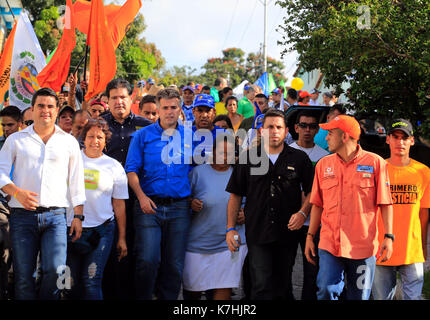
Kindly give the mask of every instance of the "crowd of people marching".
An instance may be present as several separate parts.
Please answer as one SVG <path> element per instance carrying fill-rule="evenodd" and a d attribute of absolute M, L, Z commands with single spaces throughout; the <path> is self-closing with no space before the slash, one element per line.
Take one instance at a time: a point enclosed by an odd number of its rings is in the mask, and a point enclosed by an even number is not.
<path fill-rule="evenodd" d="M 259 86 L 250 83 L 244 86 L 243 97 L 236 97 L 224 77 L 209 85 L 187 83 L 180 86 L 160 87 L 152 78 L 132 84 L 122 79 L 113 79 L 102 93 L 85 102 L 88 77 L 79 79 L 71 75 L 59 93 L 43 87 L 34 94 L 30 107 L 24 110 L 8 105 L 0 111 L 3 134 L 0 138 L 0 242 L 3 255 L 0 264 L 0 293 L 2 299 L 32 300 L 37 299 L 134 299 L 151 300 L 202 299 L 227 300 L 238 294 L 249 300 L 293 299 L 292 272 L 300 244 L 303 262 L 302 300 L 331 299 L 394 299 L 399 273 L 403 299 L 421 299 L 427 250 L 428 209 L 430 205 L 430 168 L 408 156 L 415 141 L 413 125 L 406 119 L 394 119 L 385 130 L 391 156 L 386 160 L 360 146 L 360 125 L 331 92 L 297 91 L 292 88 L 276 88 L 267 96 Z M 290 108 L 299 108 L 292 127 L 287 125 L 286 114 Z"/>

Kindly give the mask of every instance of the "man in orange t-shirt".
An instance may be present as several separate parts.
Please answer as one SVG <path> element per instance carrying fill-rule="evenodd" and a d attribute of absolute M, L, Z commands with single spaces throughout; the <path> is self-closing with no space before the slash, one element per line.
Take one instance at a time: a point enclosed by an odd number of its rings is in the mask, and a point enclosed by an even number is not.
<path fill-rule="evenodd" d="M 372 291 L 373 299 L 378 300 L 392 300 L 396 291 L 396 277 L 399 272 L 402 283 L 403 299 L 408 300 L 420 300 L 424 281 L 424 271 L 423 264 L 426 258 L 427 240 L 428 210 L 430 206 L 430 169 L 423 164 L 414 160 L 409 157 L 410 146 L 414 145 L 413 127 L 409 121 L 402 119 L 396 119 L 387 130 L 388 134 L 386 141 L 390 148 L 390 158 L 386 160 L 389 174 L 393 205 L 393 229 L 397 239 L 393 244 L 393 255 L 389 261 L 377 263 Z M 382 241 L 381 233 L 378 241 Z M 379 227 L 383 223 L 379 221 Z"/>
<path fill-rule="evenodd" d="M 346 299 L 351 300 L 365 300 L 369 299 L 373 281 L 376 261 L 375 256 L 378 252 L 377 223 L 377 212 L 380 207 L 386 235 L 379 252 L 383 262 L 388 260 L 392 253 L 392 201 L 389 186 L 388 174 L 385 161 L 378 155 L 362 150 L 358 143 L 360 135 L 360 127 L 358 122 L 352 117 L 345 115 L 338 115 L 328 123 L 320 124 L 321 128 L 329 131 L 326 138 L 331 154 L 323 158 L 317 163 L 310 201 L 312 204 L 311 219 L 306 241 L 305 252 L 307 260 L 311 263 L 315 263 L 316 251 L 313 239 L 320 225 L 320 241 L 318 246 L 319 268 L 317 279 L 318 292 L 316 297 L 320 300 L 337 300 L 344 288 L 345 278 L 347 282 Z"/>

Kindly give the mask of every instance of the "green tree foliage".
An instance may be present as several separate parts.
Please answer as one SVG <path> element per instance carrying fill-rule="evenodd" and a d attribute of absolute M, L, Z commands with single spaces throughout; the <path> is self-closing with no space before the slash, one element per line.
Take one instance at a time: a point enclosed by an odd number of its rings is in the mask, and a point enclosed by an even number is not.
<path fill-rule="evenodd" d="M 195 74 L 196 70 L 188 66 L 184 66 L 180 67 L 176 66 L 172 66 L 174 67 L 167 69 L 163 69 L 160 73 L 156 75 L 156 78 L 159 79 L 158 83 L 163 85 L 166 87 L 172 84 L 179 86 L 181 85 L 185 85 L 189 82 L 200 83 L 200 77 Z"/>
<path fill-rule="evenodd" d="M 117 76 L 125 78 L 130 81 L 134 81 L 147 78 L 164 66 L 165 61 L 160 52 L 153 43 L 147 43 L 144 38 L 139 38 L 139 36 L 146 28 L 143 15 L 138 14 L 126 35 L 116 50 L 117 62 Z"/>
<path fill-rule="evenodd" d="M 302 66 L 307 72 L 319 68 L 324 75 L 325 85 L 336 87 L 338 95 L 343 91 L 340 87 L 342 82 L 349 81 L 350 85 L 349 97 L 358 112 L 376 112 L 383 118 L 403 117 L 408 118 L 413 122 L 423 121 L 419 129 L 426 137 L 430 137 L 430 123 L 424 120 L 430 118 L 430 39 L 429 35 L 430 25 L 430 2 L 425 0 L 371 0 L 349 1 L 319 0 L 278 0 L 277 3 L 284 8 L 286 12 L 294 13 L 284 18 L 284 23 L 281 27 L 283 38 L 281 42 L 286 48 L 284 53 L 296 49 Z"/>
<path fill-rule="evenodd" d="M 239 48 L 229 48 L 222 51 L 224 57 L 218 58 L 209 58 L 202 68 L 206 70 L 201 75 L 202 82 L 211 85 L 213 84 L 216 78 L 222 76 L 230 79 L 230 86 L 234 87 L 241 83 L 243 80 L 247 80 L 253 83 L 263 74 L 263 57 L 261 53 L 249 53 L 245 59 L 245 52 Z M 282 74 L 285 65 L 275 59 L 268 57 L 267 62 L 267 71 L 273 75 L 278 83 L 281 80 L 287 80 Z"/>

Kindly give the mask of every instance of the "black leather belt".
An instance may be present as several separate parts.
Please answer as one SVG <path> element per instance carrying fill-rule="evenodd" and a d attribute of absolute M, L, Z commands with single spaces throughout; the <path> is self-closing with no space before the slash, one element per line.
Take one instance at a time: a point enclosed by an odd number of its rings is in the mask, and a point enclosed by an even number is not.
<path fill-rule="evenodd" d="M 54 210 L 60 209 L 63 207 L 54 207 L 56 206 L 50 207 L 40 207 L 40 206 L 36 208 L 35 212 L 39 214 L 42 213 Z"/>
<path fill-rule="evenodd" d="M 188 199 L 188 197 L 178 198 L 167 197 L 149 196 L 150 199 L 158 206 L 165 206 L 170 205 L 176 202 Z"/>

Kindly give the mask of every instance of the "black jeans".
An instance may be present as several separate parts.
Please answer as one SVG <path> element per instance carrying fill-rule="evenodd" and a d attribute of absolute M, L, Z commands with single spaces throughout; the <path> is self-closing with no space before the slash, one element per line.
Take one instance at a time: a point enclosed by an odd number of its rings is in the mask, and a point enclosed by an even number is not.
<path fill-rule="evenodd" d="M 248 243 L 248 248 L 249 264 L 251 279 L 251 300 L 271 300 L 276 299 L 289 300 L 293 300 L 291 276 L 293 268 L 295 255 L 294 244 L 292 240 L 286 243 L 274 243 L 258 245 Z M 294 237 L 298 235 L 294 234 Z"/>
<path fill-rule="evenodd" d="M 302 254 L 303 264 L 303 284 L 301 296 L 301 300 L 317 300 L 316 294 L 318 290 L 316 283 L 318 272 L 318 253 L 315 258 L 316 266 L 308 262 L 305 256 L 305 247 L 307 234 L 309 227 L 304 225 L 298 232 L 298 237 L 294 239 L 297 240 L 294 247 L 294 257 L 296 257 L 297 249 L 298 245 L 300 245 Z M 314 238 L 314 242 L 317 251 L 319 240 L 319 229 Z"/>
<path fill-rule="evenodd" d="M 128 255 L 119 261 L 116 247 L 118 240 L 118 226 L 115 227 L 114 238 L 110 255 L 106 264 L 102 282 L 103 296 L 105 300 L 135 300 L 135 294 L 134 280 L 135 266 L 134 241 L 134 224 L 133 217 L 134 203 L 136 199 L 135 194 L 129 186 L 129 199 L 126 200 L 126 240 Z"/>

